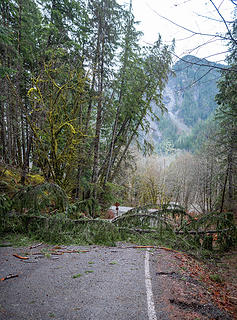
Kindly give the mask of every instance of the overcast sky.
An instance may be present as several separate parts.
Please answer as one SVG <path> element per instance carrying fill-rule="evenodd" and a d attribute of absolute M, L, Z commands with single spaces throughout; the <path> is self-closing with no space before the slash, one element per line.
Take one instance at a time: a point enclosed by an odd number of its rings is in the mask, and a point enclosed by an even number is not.
<path fill-rule="evenodd" d="M 221 33 L 225 34 L 227 30 L 220 16 L 215 9 L 210 0 L 132 0 L 133 6 L 133 12 L 137 21 L 141 21 L 138 29 L 144 32 L 144 36 L 141 43 L 153 43 L 157 38 L 157 34 L 160 33 L 165 43 L 171 43 L 172 39 L 176 39 L 176 51 L 177 56 L 181 57 L 187 54 L 191 54 L 202 58 L 206 58 L 211 61 L 218 61 L 223 62 L 226 54 L 215 55 L 228 49 L 224 46 L 228 43 L 215 38 L 202 35 L 195 35 L 175 25 L 161 17 L 162 16 L 170 20 L 183 27 L 199 33 L 212 34 Z M 233 10 L 236 5 L 230 0 L 212 0 L 226 21 L 233 21 Z M 119 3 L 123 3 L 128 4 L 130 0 L 119 0 Z"/>

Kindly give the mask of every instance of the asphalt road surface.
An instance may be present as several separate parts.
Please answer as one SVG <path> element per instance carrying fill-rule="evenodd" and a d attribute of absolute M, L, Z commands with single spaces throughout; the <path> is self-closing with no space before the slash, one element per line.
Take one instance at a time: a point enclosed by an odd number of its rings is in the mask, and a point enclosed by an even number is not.
<path fill-rule="evenodd" d="M 0 320 L 45 320 L 49 319 L 76 320 L 148 320 L 169 319 L 167 312 L 159 302 L 159 297 L 162 293 L 157 282 L 153 291 L 153 286 L 157 265 L 157 257 L 155 252 L 147 250 L 128 247 L 116 247 L 112 248 L 104 247 L 65 247 L 60 250 L 88 250 L 88 252 L 70 253 L 64 253 L 63 255 L 33 254 L 42 252 L 42 246 L 34 249 L 24 248 L 0 248 L 0 278 L 4 277 L 10 274 L 18 275 L 18 277 L 0 281 Z M 29 260 L 22 260 L 15 257 L 15 253 L 22 256 L 28 256 Z M 44 248 L 45 252 L 51 248 Z"/>
<path fill-rule="evenodd" d="M 134 209 L 134 207 L 131 207 L 119 206 L 117 211 L 116 209 L 116 206 L 111 206 L 110 209 L 115 213 L 116 217 L 117 215 L 120 216 L 132 209 Z M 152 213 L 153 212 L 157 211 L 157 209 L 149 209 L 148 211 Z"/>

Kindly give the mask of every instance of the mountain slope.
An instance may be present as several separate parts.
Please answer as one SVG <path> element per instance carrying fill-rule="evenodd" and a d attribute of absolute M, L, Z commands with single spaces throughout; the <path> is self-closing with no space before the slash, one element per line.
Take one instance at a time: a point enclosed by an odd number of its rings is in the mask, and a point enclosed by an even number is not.
<path fill-rule="evenodd" d="M 174 147 L 178 146 L 182 148 L 180 144 L 180 137 L 190 135 L 192 132 L 193 128 L 210 117 L 217 106 L 215 100 L 215 96 L 218 91 L 217 86 L 217 82 L 220 77 L 220 70 L 214 67 L 223 67 L 223 65 L 217 64 L 204 59 L 200 59 L 193 56 L 189 55 L 184 57 L 175 64 L 173 68 L 174 74 L 170 76 L 168 83 L 164 92 L 164 103 L 169 112 L 164 115 L 160 115 L 160 121 L 156 125 L 152 124 L 153 130 L 153 142 L 157 151 L 162 151 L 163 146 L 169 141 Z"/>

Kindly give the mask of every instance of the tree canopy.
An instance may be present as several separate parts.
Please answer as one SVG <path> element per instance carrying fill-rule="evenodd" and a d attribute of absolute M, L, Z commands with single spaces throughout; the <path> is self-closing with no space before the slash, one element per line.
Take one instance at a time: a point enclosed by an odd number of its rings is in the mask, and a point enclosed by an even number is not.
<path fill-rule="evenodd" d="M 30 169 L 43 174 L 46 180 L 53 181 L 65 188 L 70 195 L 83 200 L 92 198 L 103 206 L 104 191 L 108 183 L 115 183 L 127 161 L 130 148 L 141 132 L 149 127 L 149 123 L 145 121 L 147 114 L 152 114 L 151 102 L 155 101 L 159 108 L 163 109 L 162 93 L 170 71 L 172 47 L 164 46 L 160 37 L 153 45 L 142 47 L 138 44 L 140 34 L 136 29 L 131 6 L 127 8 L 120 5 L 114 0 L 87 1 L 59 0 L 21 1 L 3 0 L 0 5 L 1 13 L 0 52 L 1 58 L 0 73 L 1 77 L 0 124 L 1 136 L 0 157 L 5 164 L 17 166 L 22 169 L 22 183 L 26 174 Z"/>

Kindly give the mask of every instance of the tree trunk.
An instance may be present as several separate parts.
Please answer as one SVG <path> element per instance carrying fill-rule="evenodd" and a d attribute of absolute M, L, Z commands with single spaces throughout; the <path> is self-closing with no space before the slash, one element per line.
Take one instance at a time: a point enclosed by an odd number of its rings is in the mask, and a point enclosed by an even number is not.
<path fill-rule="evenodd" d="M 116 133 L 117 131 L 119 117 L 121 109 L 121 105 L 125 87 L 125 82 L 126 74 L 128 59 L 129 41 L 131 30 L 131 19 L 132 1 L 130 0 L 129 18 L 127 28 L 125 43 L 124 59 L 124 63 L 122 68 L 121 77 L 121 86 L 119 96 L 118 107 L 116 111 L 116 114 L 113 126 L 111 141 L 110 145 L 106 171 L 104 181 L 104 187 L 107 182 L 111 172 L 112 162 L 112 158 L 114 150 Z"/>
<path fill-rule="evenodd" d="M 96 185 L 98 181 L 99 161 L 100 139 L 101 130 L 102 124 L 102 120 L 103 98 L 103 93 L 104 71 L 104 51 L 105 39 L 103 33 L 101 11 L 99 14 L 98 30 L 97 43 L 96 61 L 98 62 L 98 98 L 97 109 L 96 126 L 94 142 L 94 157 L 93 164 L 92 177 L 91 182 L 94 184 L 93 189 L 93 198 L 96 199 L 97 197 L 97 187 Z M 103 10 L 103 8 L 100 9 Z"/>
<path fill-rule="evenodd" d="M 229 170 L 229 166 L 227 166 L 226 174 L 225 179 L 224 185 L 222 193 L 222 197 L 221 204 L 220 213 L 224 212 L 223 211 L 225 196 L 226 187 L 228 178 Z"/>
<path fill-rule="evenodd" d="M 228 156 L 228 164 L 229 168 L 228 175 L 228 193 L 229 203 L 230 211 L 234 210 L 233 209 L 233 149 L 231 144 L 230 150 Z"/>

